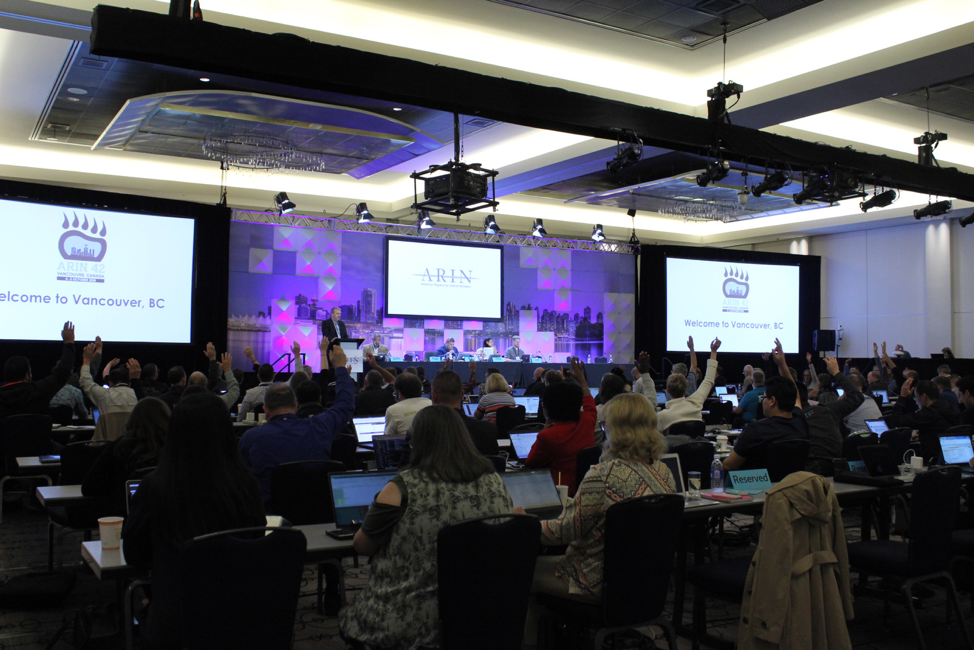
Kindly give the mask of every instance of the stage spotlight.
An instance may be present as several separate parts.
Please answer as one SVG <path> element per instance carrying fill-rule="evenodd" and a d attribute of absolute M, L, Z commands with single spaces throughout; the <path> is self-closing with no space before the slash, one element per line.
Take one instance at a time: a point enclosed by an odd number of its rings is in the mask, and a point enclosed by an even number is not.
<path fill-rule="evenodd" d="M 970 224 L 974 222 L 974 213 L 969 215 L 958 220 L 961 227 L 965 227 Z"/>
<path fill-rule="evenodd" d="M 613 173 L 617 173 L 639 162 L 642 156 L 643 146 L 642 141 L 634 131 L 630 130 L 624 130 L 621 135 L 617 143 L 617 152 L 615 158 L 606 164 L 607 170 Z M 623 140 L 627 141 L 625 147 L 623 147 Z"/>
<path fill-rule="evenodd" d="M 634 208 L 627 210 L 627 215 L 633 218 L 636 216 L 637 212 L 638 211 Z"/>
<path fill-rule="evenodd" d="M 484 233 L 490 235 L 495 235 L 502 234 L 500 229 L 494 217 L 490 215 L 484 217 Z"/>
<path fill-rule="evenodd" d="M 543 238 L 547 237 L 546 231 L 543 225 L 543 220 L 539 218 L 534 221 L 532 228 L 531 235 L 534 237 Z"/>
<path fill-rule="evenodd" d="M 869 209 L 876 208 L 887 207 L 899 198 L 898 192 L 894 189 L 890 189 L 878 194 L 875 194 L 869 199 L 860 203 L 860 207 L 863 212 L 867 212 Z"/>
<path fill-rule="evenodd" d="M 952 207 L 952 202 L 948 200 L 945 200 L 934 203 L 930 203 L 926 206 L 920 209 L 914 210 L 914 215 L 917 220 L 926 217 L 934 217 L 943 215 L 951 211 Z"/>
<path fill-rule="evenodd" d="M 751 191 L 752 195 L 759 198 L 763 193 L 776 191 L 791 183 L 791 177 L 789 173 L 784 171 L 777 171 L 772 174 L 766 176 L 762 182 L 754 186 Z"/>
<path fill-rule="evenodd" d="M 284 192 L 280 192 L 273 198 L 280 214 L 292 212 L 296 207 L 296 204 L 288 198 L 288 195 Z"/>
<path fill-rule="evenodd" d="M 375 218 L 372 214 L 368 209 L 366 202 L 362 202 L 357 204 L 355 212 L 356 212 L 357 220 L 358 223 L 369 223 Z"/>
<path fill-rule="evenodd" d="M 717 182 L 723 179 L 728 175 L 730 167 L 729 161 L 721 160 L 716 160 L 708 165 L 707 169 L 696 177 L 696 183 L 701 187 L 705 187 L 711 183 Z"/>
<path fill-rule="evenodd" d="M 828 188 L 828 179 L 822 176 L 817 176 L 805 185 L 802 191 L 794 194 L 793 199 L 796 204 L 800 205 L 809 200 L 821 194 Z"/>
<path fill-rule="evenodd" d="M 426 210 L 420 210 L 418 214 L 417 228 L 421 230 L 430 229 L 435 227 L 435 223 L 430 216 L 429 212 Z"/>
<path fill-rule="evenodd" d="M 592 241 L 600 242 L 605 240 L 605 236 L 603 230 L 602 224 L 596 224 L 593 229 L 591 237 Z"/>

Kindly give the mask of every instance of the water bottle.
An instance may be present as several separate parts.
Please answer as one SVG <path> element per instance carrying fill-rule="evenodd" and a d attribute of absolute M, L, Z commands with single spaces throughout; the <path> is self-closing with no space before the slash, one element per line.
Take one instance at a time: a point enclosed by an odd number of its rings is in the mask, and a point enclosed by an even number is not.
<path fill-rule="evenodd" d="M 588 355 L 588 361 L 586 362 L 591 363 L 591 355 Z"/>
<path fill-rule="evenodd" d="M 723 471 L 721 459 L 714 459 L 714 460 L 711 466 L 711 489 L 723 488 Z"/>

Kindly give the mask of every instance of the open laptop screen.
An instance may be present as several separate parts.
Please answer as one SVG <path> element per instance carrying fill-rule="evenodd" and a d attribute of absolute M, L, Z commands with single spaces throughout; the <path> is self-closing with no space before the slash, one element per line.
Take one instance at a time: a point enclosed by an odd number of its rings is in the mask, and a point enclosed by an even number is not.
<path fill-rule="evenodd" d="M 720 396 L 720 400 L 725 402 L 729 402 L 736 408 L 738 405 L 738 398 L 736 394 L 728 393 Z"/>
<path fill-rule="evenodd" d="M 373 417 L 353 418 L 353 422 L 355 429 L 358 443 L 367 443 L 372 441 L 373 436 L 378 435 L 383 435 L 385 432 L 385 416 L 377 416 Z"/>
<path fill-rule="evenodd" d="M 889 430 L 889 428 L 885 421 L 880 419 L 874 420 L 865 420 L 866 425 L 870 431 L 879 435 Z"/>
<path fill-rule="evenodd" d="M 387 472 L 351 473 L 335 473 L 329 475 L 335 519 L 335 523 L 339 526 L 362 522 L 376 496 L 397 472 Z"/>
<path fill-rule="evenodd" d="M 881 398 L 884 405 L 889 403 L 889 396 L 887 391 L 877 390 L 872 392 L 873 396 Z"/>
<path fill-rule="evenodd" d="M 668 468 L 674 479 L 678 493 L 682 494 L 684 491 L 684 487 L 679 456 L 676 454 L 665 454 L 660 459 Z"/>
<path fill-rule="evenodd" d="M 401 461 L 405 445 L 406 435 L 377 435 L 372 438 L 376 467 L 380 470 L 385 470 L 396 469 L 399 465 Z"/>
<path fill-rule="evenodd" d="M 974 449 L 972 446 L 971 438 L 967 436 L 942 436 L 939 440 L 945 464 L 969 466 L 969 462 L 974 456 Z"/>
<path fill-rule="evenodd" d="M 715 386 L 714 391 L 715 389 L 715 394 L 719 396 L 722 396 L 727 394 L 727 387 L 725 386 Z"/>
<path fill-rule="evenodd" d="M 657 392 L 657 399 L 658 405 L 662 405 L 666 403 L 666 393 L 664 392 Z"/>
<path fill-rule="evenodd" d="M 510 438 L 518 458 L 523 460 L 527 458 L 536 440 L 538 432 L 528 432 L 526 433 L 511 433 Z"/>
<path fill-rule="evenodd" d="M 539 396 L 521 396 L 513 398 L 517 405 L 523 405 L 525 408 L 525 413 L 527 417 L 532 417 L 537 416 L 539 404 Z"/>
<path fill-rule="evenodd" d="M 510 494 L 515 507 L 530 508 L 559 506 L 561 502 L 549 469 L 518 472 L 506 472 L 501 475 Z"/>

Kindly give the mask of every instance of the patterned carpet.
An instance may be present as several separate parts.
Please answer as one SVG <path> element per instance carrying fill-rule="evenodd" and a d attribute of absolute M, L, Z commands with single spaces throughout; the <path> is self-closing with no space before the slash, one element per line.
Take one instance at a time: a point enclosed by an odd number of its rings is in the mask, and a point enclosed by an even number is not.
<path fill-rule="evenodd" d="M 77 583 L 69 598 L 57 610 L 29 611 L 0 608 L 0 649 L 41 650 L 47 648 L 67 615 L 78 609 L 85 609 L 91 616 L 95 639 L 90 650 L 123 647 L 121 637 L 115 634 L 115 588 L 113 582 L 99 582 L 80 559 L 81 533 L 73 533 L 66 536 L 59 556 L 65 564 L 65 570 L 76 573 Z M 8 503 L 0 529 L 0 579 L 5 580 L 15 575 L 45 570 L 47 551 L 47 518 L 42 512 L 20 508 Z M 856 596 L 856 618 L 848 627 L 856 649 L 904 649 L 917 647 L 912 625 L 904 606 L 894 604 L 889 624 L 884 626 L 881 600 L 874 597 Z M 295 625 L 295 649 L 300 650 L 344 650 L 344 645 L 337 637 L 337 618 L 319 615 L 315 610 L 316 575 L 314 566 L 308 565 L 306 569 Z M 928 646 L 940 650 L 963 647 L 957 622 L 945 626 L 944 617 L 945 591 L 935 586 L 924 598 L 919 614 Z M 708 600 L 709 633 L 728 640 L 736 639 L 739 610 L 738 605 Z M 356 569 L 348 560 L 346 582 L 349 598 L 353 598 L 369 578 L 367 563 Z M 973 629 L 970 593 L 961 593 L 961 603 L 968 629 Z M 847 534 L 850 540 L 858 539 L 859 531 L 854 513 L 846 513 Z M 685 621 L 689 626 L 692 596 L 687 598 Z M 750 549 L 727 549 L 727 556 L 754 551 Z M 56 649 L 72 648 L 66 640 L 55 644 Z M 689 641 L 681 638 L 678 645 L 681 649 L 690 647 Z M 738 523 L 747 523 L 749 518 L 741 517 Z"/>

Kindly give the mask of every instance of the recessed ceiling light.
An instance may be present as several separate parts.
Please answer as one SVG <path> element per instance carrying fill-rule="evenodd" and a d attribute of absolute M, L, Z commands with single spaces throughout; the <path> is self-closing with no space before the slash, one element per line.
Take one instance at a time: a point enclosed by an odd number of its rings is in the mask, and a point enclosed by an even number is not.
<path fill-rule="evenodd" d="M 682 37 L 682 41 L 686 43 L 693 43 L 697 40 L 696 36 L 691 35 L 687 35 L 687 36 Z"/>
<path fill-rule="evenodd" d="M 85 89 L 77 87 L 71 87 L 67 88 L 67 92 L 77 95 L 85 95 L 89 92 Z"/>
<path fill-rule="evenodd" d="M 210 80 L 210 78 L 205 77 L 201 77 L 199 80 L 202 82 L 209 82 Z"/>
<path fill-rule="evenodd" d="M 80 100 L 79 98 L 75 97 L 71 96 L 73 97 L 67 97 L 66 99 L 69 101 L 75 102 L 79 102 Z"/>
<path fill-rule="evenodd" d="M 56 137 L 47 137 L 46 139 L 50 141 L 56 141 L 59 139 Z"/>
<path fill-rule="evenodd" d="M 398 112 L 404 110 L 400 107 L 395 107 L 391 110 Z"/>

